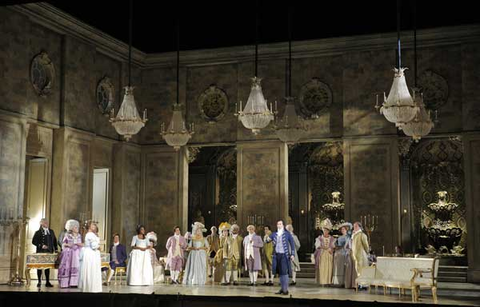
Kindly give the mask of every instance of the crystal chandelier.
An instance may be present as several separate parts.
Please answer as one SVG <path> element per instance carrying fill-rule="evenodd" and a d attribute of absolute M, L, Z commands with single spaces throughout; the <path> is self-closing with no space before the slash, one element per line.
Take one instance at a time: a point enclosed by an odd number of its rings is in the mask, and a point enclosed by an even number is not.
<path fill-rule="evenodd" d="M 423 94 L 416 95 L 414 90 L 414 99 L 419 108 L 419 110 L 415 116 L 413 120 L 401 126 L 401 130 L 408 136 L 412 137 L 415 142 L 417 142 L 423 137 L 429 134 L 434 125 L 430 115 L 430 112 L 426 110 L 423 100 Z"/>
<path fill-rule="evenodd" d="M 285 97 L 286 101 L 285 112 L 283 118 L 276 123 L 275 129 L 277 137 L 283 142 L 289 144 L 293 144 L 299 141 L 302 136 L 304 135 L 306 128 L 303 121 L 296 113 L 294 101 L 294 97 Z"/>
<path fill-rule="evenodd" d="M 161 130 L 161 134 L 164 139 L 168 145 L 173 147 L 175 150 L 179 150 L 183 146 L 187 144 L 194 132 L 194 126 L 193 122 L 190 126 L 190 130 L 186 129 L 186 125 L 182 114 L 181 107 L 179 104 L 175 104 L 173 108 L 173 114 L 169 126 L 167 130 L 165 130 L 165 126 L 162 122 Z"/>
<path fill-rule="evenodd" d="M 177 19 L 177 54 L 176 73 L 177 81 L 176 98 L 176 102 L 173 108 L 173 114 L 169 125 L 167 130 L 165 130 L 165 125 L 166 124 L 162 123 L 161 128 L 161 133 L 160 133 L 168 145 L 173 147 L 177 151 L 183 146 L 187 144 L 194 132 L 194 126 L 193 122 L 190 126 L 190 130 L 186 129 L 186 125 L 179 102 L 179 81 L 180 59 L 179 31 L 179 25 Z"/>
<path fill-rule="evenodd" d="M 423 137 L 429 134 L 431 130 L 434 126 L 434 123 L 431 118 L 430 113 L 426 108 L 423 99 L 423 94 L 418 91 L 417 84 L 417 74 L 418 70 L 417 65 L 417 49 L 416 20 L 416 7 L 414 4 L 414 61 L 415 73 L 414 78 L 415 86 L 413 90 L 413 99 L 419 110 L 415 116 L 413 120 L 401 126 L 401 128 L 406 135 L 412 137 L 415 142 L 417 142 Z"/>
<path fill-rule="evenodd" d="M 286 103 L 285 110 L 284 114 L 282 118 L 276 122 L 275 127 L 275 131 L 278 138 L 283 142 L 289 144 L 293 144 L 299 141 L 299 140 L 303 135 L 306 129 L 303 120 L 297 115 L 294 102 L 296 101 L 291 95 L 291 67 L 292 54 L 291 19 L 291 10 L 289 10 L 288 21 L 289 49 L 288 72 L 288 78 L 287 76 L 288 83 L 286 89 L 287 91 L 285 99 Z"/>
<path fill-rule="evenodd" d="M 235 114 L 242 123 L 245 128 L 252 130 L 254 135 L 258 135 L 261 129 L 265 128 L 274 118 L 274 113 L 272 107 L 268 108 L 267 103 L 263 95 L 261 84 L 261 79 L 253 76 L 252 81 L 251 91 L 248 98 L 247 103 L 244 109 L 242 111 L 242 102 L 240 102 L 240 109 Z"/>
<path fill-rule="evenodd" d="M 122 135 L 128 142 L 132 136 L 137 134 L 145 124 L 147 120 L 147 113 L 145 108 L 143 114 L 143 118 L 141 118 L 137 110 L 134 98 L 133 91 L 133 87 L 129 85 L 125 87 L 125 94 L 120 108 L 116 116 L 114 118 L 114 109 L 112 109 L 110 121 L 118 134 Z"/>
<path fill-rule="evenodd" d="M 267 101 L 264 97 L 261 85 L 261 78 L 257 78 L 258 66 L 258 8 L 257 6 L 256 27 L 255 57 L 255 73 L 252 79 L 251 91 L 244 109 L 242 109 L 242 103 L 240 100 L 240 109 L 236 111 L 235 116 L 238 116 L 239 121 L 241 121 L 244 127 L 251 130 L 254 135 L 258 135 L 261 129 L 265 128 L 274 118 L 275 113 L 274 112 L 271 103 L 268 109 Z"/>
<path fill-rule="evenodd" d="M 412 120 L 418 112 L 418 108 L 411 96 L 405 78 L 404 71 L 408 68 L 401 67 L 401 51 L 400 28 L 400 0 L 397 0 L 397 33 L 398 55 L 398 67 L 394 69 L 394 80 L 387 99 L 384 92 L 384 99 L 381 108 L 378 103 L 378 94 L 377 97 L 377 102 L 376 106 L 389 122 L 395 123 L 396 127 L 400 127 L 404 124 Z"/>
<path fill-rule="evenodd" d="M 128 66 L 128 86 L 125 87 L 125 94 L 119 110 L 116 116 L 114 109 L 111 110 L 110 117 L 110 121 L 118 134 L 122 135 L 126 141 L 129 141 L 132 136 L 137 134 L 145 124 L 147 121 L 147 113 L 145 108 L 143 114 L 143 118 L 141 118 L 137 109 L 133 93 L 134 87 L 131 86 L 131 65 L 132 43 L 132 24 L 133 0 L 130 0 L 129 23 L 129 43 Z"/>

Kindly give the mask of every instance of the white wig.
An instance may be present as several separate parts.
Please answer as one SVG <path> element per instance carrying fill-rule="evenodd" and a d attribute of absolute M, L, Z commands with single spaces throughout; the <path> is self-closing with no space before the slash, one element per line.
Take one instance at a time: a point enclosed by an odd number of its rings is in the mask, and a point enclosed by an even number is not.
<path fill-rule="evenodd" d="M 67 221 L 65 225 L 65 229 L 68 231 L 72 231 L 74 227 L 77 227 L 79 230 L 79 222 L 77 220 L 71 219 Z"/>
<path fill-rule="evenodd" d="M 196 234 L 196 232 L 199 228 L 202 232 L 206 232 L 207 231 L 204 225 L 200 222 L 194 222 L 194 224 L 192 226 L 192 234 Z"/>
<path fill-rule="evenodd" d="M 239 231 L 240 229 L 240 228 L 237 224 L 233 224 L 231 227 L 231 231 L 233 231 L 235 229 Z"/>
<path fill-rule="evenodd" d="M 152 232 L 147 233 L 146 237 L 149 241 L 153 242 L 154 245 L 156 245 L 157 241 L 157 235 L 156 233 L 152 231 Z"/>

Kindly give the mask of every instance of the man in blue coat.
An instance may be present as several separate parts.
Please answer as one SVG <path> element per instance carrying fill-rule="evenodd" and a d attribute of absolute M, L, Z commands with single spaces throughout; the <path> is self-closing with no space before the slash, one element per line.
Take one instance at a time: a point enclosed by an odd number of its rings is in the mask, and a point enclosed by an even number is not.
<path fill-rule="evenodd" d="M 295 247 L 293 238 L 291 234 L 285 229 L 285 225 L 283 220 L 277 220 L 277 231 L 272 233 L 269 239 L 273 242 L 274 250 L 273 257 L 272 270 L 273 274 L 279 274 L 280 280 L 281 288 L 276 294 L 288 295 L 289 275 L 291 271 L 291 263 L 294 259 L 294 255 Z"/>
<path fill-rule="evenodd" d="M 113 237 L 113 243 L 111 246 L 109 251 L 110 255 L 110 269 L 111 267 L 110 273 L 105 284 L 111 283 L 110 282 L 114 272 L 117 267 L 126 267 L 126 263 L 127 257 L 126 247 L 120 243 L 120 235 L 116 232 Z"/>

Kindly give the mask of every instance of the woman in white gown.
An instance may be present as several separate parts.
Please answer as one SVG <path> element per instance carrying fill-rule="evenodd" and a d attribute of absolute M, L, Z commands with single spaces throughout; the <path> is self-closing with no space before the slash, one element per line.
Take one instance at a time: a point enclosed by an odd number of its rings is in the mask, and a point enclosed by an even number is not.
<path fill-rule="evenodd" d="M 204 238 L 203 233 L 206 230 L 204 225 L 199 222 L 195 222 L 192 229 L 192 236 L 187 249 L 189 252 L 184 273 L 183 284 L 190 285 L 205 285 L 207 277 L 207 251 L 209 247 L 209 244 L 206 238 Z"/>
<path fill-rule="evenodd" d="M 100 239 L 97 235 L 98 228 L 95 223 L 90 223 L 88 228 L 80 258 L 80 278 L 78 287 L 84 292 L 102 292 L 101 258 L 99 248 Z"/>
<path fill-rule="evenodd" d="M 137 228 L 137 235 L 133 237 L 131 242 L 132 250 L 130 254 L 130 261 L 128 262 L 127 273 L 127 285 L 153 285 L 153 270 L 152 265 L 151 254 L 150 250 L 152 246 L 148 239 L 146 238 L 144 225 Z"/>

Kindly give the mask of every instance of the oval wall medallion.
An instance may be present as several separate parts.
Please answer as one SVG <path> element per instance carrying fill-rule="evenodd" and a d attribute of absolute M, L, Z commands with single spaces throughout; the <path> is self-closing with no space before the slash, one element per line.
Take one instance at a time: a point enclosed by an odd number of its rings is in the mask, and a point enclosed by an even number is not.
<path fill-rule="evenodd" d="M 198 97 L 198 106 L 203 118 L 210 123 L 214 123 L 218 121 L 227 113 L 228 109 L 228 98 L 225 92 L 221 89 L 215 85 L 211 85 Z"/>
<path fill-rule="evenodd" d="M 449 90 L 447 80 L 442 76 L 436 73 L 431 70 L 427 70 L 419 76 L 418 83 L 420 89 L 423 94 L 424 102 L 427 108 L 433 110 L 437 110 L 444 106 L 448 100 Z"/>
<path fill-rule="evenodd" d="M 318 118 L 320 113 L 332 105 L 332 92 L 330 88 L 326 83 L 322 82 L 317 78 L 312 78 L 312 80 L 302 86 L 299 97 L 300 107 L 300 111 L 305 117 L 314 119 Z"/>
<path fill-rule="evenodd" d="M 97 86 L 96 91 L 96 99 L 97 105 L 100 110 L 101 114 L 108 116 L 114 105 L 115 91 L 114 87 L 109 77 L 106 76 L 100 80 Z"/>
<path fill-rule="evenodd" d="M 42 51 L 33 58 L 30 67 L 30 81 L 35 91 L 38 95 L 42 97 L 46 97 L 50 94 L 53 87 L 55 76 L 55 69 L 53 64 L 46 52 Z"/>

